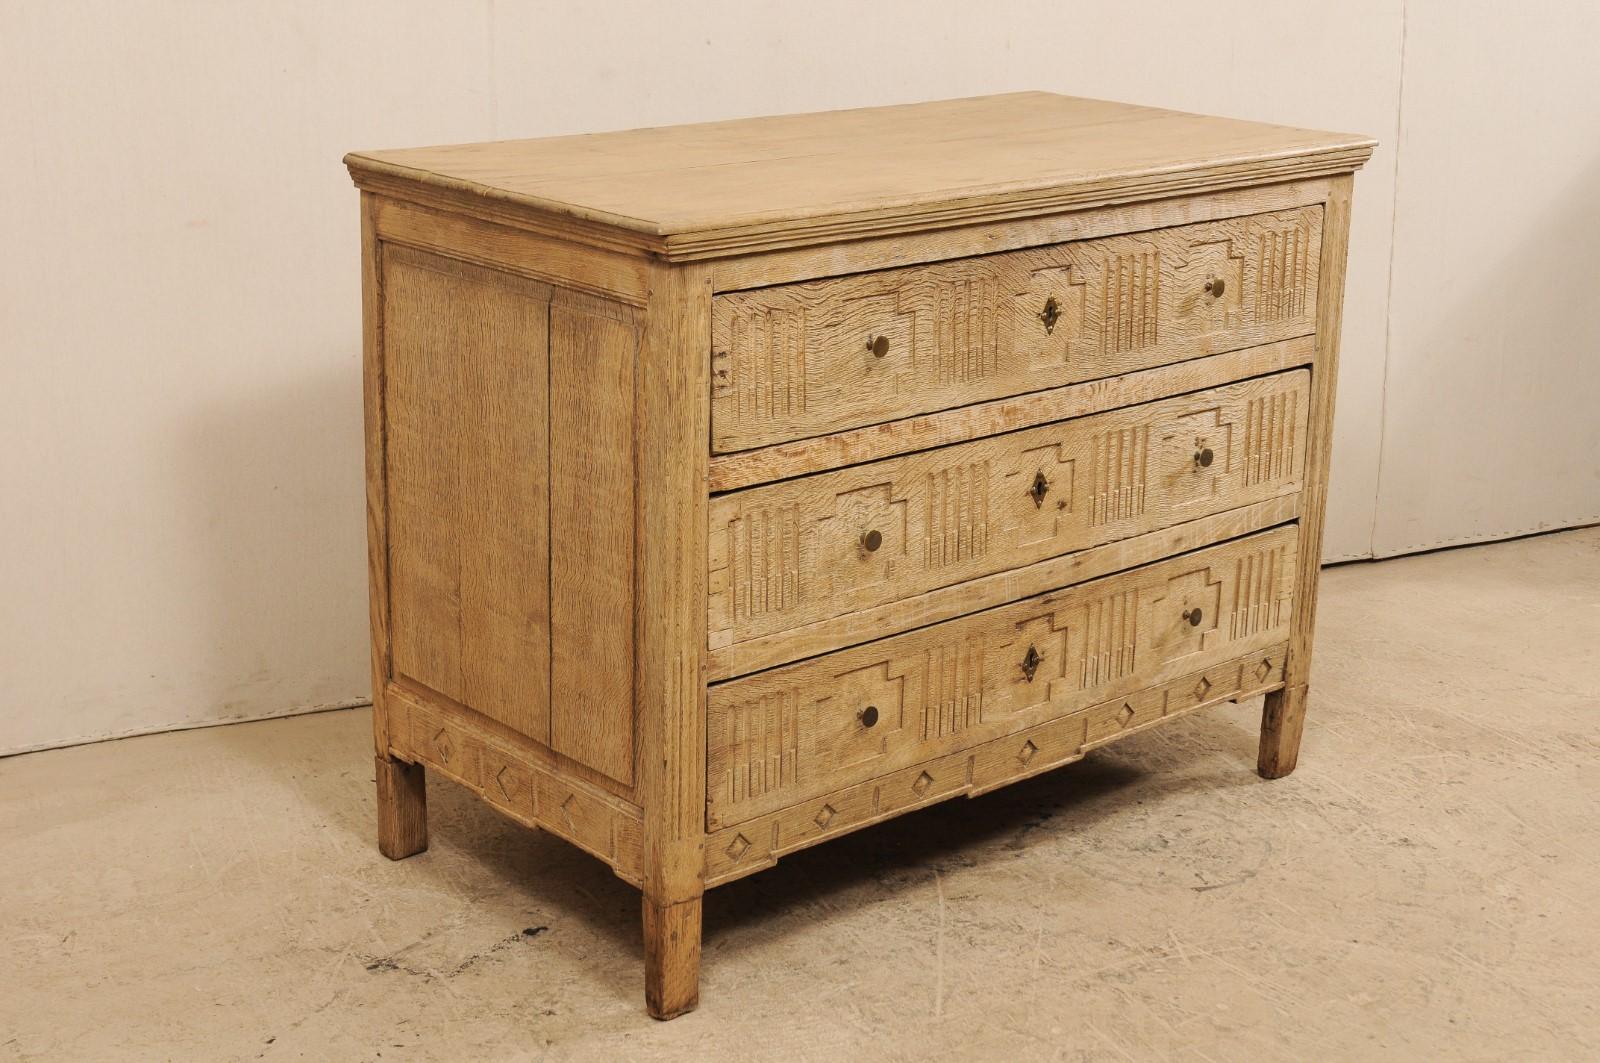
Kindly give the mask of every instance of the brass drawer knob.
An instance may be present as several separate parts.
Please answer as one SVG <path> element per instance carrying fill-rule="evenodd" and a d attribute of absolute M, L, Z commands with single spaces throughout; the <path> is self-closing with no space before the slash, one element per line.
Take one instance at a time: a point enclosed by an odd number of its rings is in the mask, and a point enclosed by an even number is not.
<path fill-rule="evenodd" d="M 1051 296 L 1047 300 L 1042 311 L 1038 315 L 1039 320 L 1044 324 L 1047 334 L 1052 334 L 1055 325 L 1059 319 L 1061 314 L 1060 307 L 1055 297 Z"/>
<path fill-rule="evenodd" d="M 879 335 L 874 338 L 869 339 L 867 343 L 867 348 L 876 358 L 882 358 L 886 356 L 889 350 L 890 344 L 889 338 L 883 335 Z"/>
<path fill-rule="evenodd" d="M 1207 280 L 1205 287 L 1205 291 L 1214 298 L 1219 298 L 1224 294 L 1226 286 L 1224 278 L 1218 277 L 1214 277 Z"/>
<path fill-rule="evenodd" d="M 1194 457 L 1195 464 L 1199 468 L 1204 468 L 1208 467 L 1213 463 L 1214 457 L 1213 451 L 1208 447 L 1197 450 Z"/>
<path fill-rule="evenodd" d="M 861 723 L 864 728 L 871 728 L 878 722 L 879 716 L 879 709 L 875 706 L 869 705 L 858 714 Z"/>
<path fill-rule="evenodd" d="M 878 530 L 874 529 L 864 532 L 860 541 L 863 548 L 868 552 L 874 552 L 879 549 L 882 543 L 882 535 Z"/>
<path fill-rule="evenodd" d="M 1034 645 L 1030 644 L 1021 663 L 1022 670 L 1027 681 L 1031 683 L 1043 658 Z"/>
<path fill-rule="evenodd" d="M 1027 494 L 1033 499 L 1036 508 L 1041 507 L 1049 488 L 1050 484 L 1042 471 L 1037 471 Z"/>
<path fill-rule="evenodd" d="M 1193 627 L 1198 627 L 1201 623 L 1203 619 L 1203 613 L 1201 608 L 1196 607 L 1183 613 L 1183 618 Z"/>

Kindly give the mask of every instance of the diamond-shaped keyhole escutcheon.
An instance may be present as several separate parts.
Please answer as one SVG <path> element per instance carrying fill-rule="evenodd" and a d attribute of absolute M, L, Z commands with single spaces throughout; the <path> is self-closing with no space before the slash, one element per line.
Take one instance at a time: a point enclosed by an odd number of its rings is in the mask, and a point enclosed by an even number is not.
<path fill-rule="evenodd" d="M 1031 684 L 1039 666 L 1043 660 L 1035 645 L 1030 644 L 1021 662 L 1021 668 L 1026 679 Z"/>
<path fill-rule="evenodd" d="M 1038 315 L 1039 319 L 1044 326 L 1047 335 L 1052 334 L 1055 326 L 1061 317 L 1061 307 L 1059 301 L 1053 296 L 1048 297 L 1044 306 Z"/>
<path fill-rule="evenodd" d="M 1028 492 L 1037 508 L 1041 508 L 1050 487 L 1050 483 L 1042 470 L 1036 472 Z"/>

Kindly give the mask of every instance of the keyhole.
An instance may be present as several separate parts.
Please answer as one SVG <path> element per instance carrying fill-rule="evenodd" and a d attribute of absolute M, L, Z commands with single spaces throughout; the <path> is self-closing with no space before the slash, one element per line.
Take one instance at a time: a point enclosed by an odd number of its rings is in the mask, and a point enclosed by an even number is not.
<path fill-rule="evenodd" d="M 1042 470 L 1036 473 L 1028 493 L 1035 503 L 1036 508 L 1041 508 L 1050 485 Z"/>
<path fill-rule="evenodd" d="M 1043 659 L 1034 645 L 1030 644 L 1021 664 L 1026 680 L 1031 683 L 1039 666 Z"/>

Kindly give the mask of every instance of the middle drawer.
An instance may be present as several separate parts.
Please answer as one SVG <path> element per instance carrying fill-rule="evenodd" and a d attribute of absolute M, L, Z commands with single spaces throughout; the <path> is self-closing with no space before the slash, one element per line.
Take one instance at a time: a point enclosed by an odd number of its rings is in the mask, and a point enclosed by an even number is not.
<path fill-rule="evenodd" d="M 708 641 L 713 650 L 908 597 L 941 587 L 1298 491 L 1302 479 L 1309 373 L 1296 370 L 1196 393 L 898 458 L 716 496 L 710 505 Z"/>

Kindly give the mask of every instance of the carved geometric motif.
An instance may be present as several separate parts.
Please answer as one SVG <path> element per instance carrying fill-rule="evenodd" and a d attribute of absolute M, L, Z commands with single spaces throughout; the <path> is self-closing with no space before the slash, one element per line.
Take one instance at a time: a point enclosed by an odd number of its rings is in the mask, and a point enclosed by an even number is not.
<path fill-rule="evenodd" d="M 731 603 L 735 619 L 744 620 L 787 609 L 799 602 L 803 595 L 801 554 L 800 511 L 797 505 L 749 508 L 727 523 Z"/>
<path fill-rule="evenodd" d="M 1251 399 L 1246 408 L 1242 461 L 1244 484 L 1248 486 L 1289 478 L 1294 474 L 1293 457 L 1295 446 L 1297 391 L 1290 389 Z"/>
<path fill-rule="evenodd" d="M 727 347 L 732 353 L 720 350 L 714 353 L 713 366 L 719 397 L 732 393 L 733 403 L 723 406 L 724 414 L 735 424 L 770 420 L 774 417 L 803 414 L 807 408 L 806 319 L 804 308 L 756 307 L 735 314 L 731 319 Z"/>
<path fill-rule="evenodd" d="M 833 676 L 821 698 L 806 692 L 807 705 L 804 722 L 808 736 L 806 760 L 824 774 L 881 758 L 901 739 L 906 722 L 906 676 L 898 670 L 898 663 L 888 658 Z M 870 725 L 866 723 L 865 709 L 877 709 Z"/>
<path fill-rule="evenodd" d="M 1187 323 L 1189 329 L 1200 335 L 1237 327 L 1242 323 L 1243 289 L 1245 278 L 1245 255 L 1236 250 L 1234 239 L 1224 238 L 1191 243 L 1183 281 L 1190 317 Z M 1222 294 L 1216 295 L 1205 287 L 1211 281 L 1222 281 Z"/>
<path fill-rule="evenodd" d="M 501 793 L 507 800 L 511 800 L 521 788 L 520 780 L 509 765 L 502 765 L 495 775 L 496 784 Z"/>
<path fill-rule="evenodd" d="M 1059 694 L 1058 684 L 1068 675 L 1071 641 L 1081 626 L 1074 622 L 1080 611 L 1068 606 L 1049 610 L 1019 621 L 1015 626 L 1015 636 L 1009 641 L 994 648 L 1003 663 L 1003 673 L 996 678 L 1000 687 L 996 696 L 985 700 L 981 717 L 987 721 L 1009 716 L 1035 705 L 1049 701 Z"/>
<path fill-rule="evenodd" d="M 1156 345 L 1159 339 L 1160 271 L 1160 255 L 1159 250 L 1150 249 L 1107 256 L 1103 266 L 1101 351 L 1107 353 L 1122 353 Z"/>
<path fill-rule="evenodd" d="M 1114 521 L 1139 517 L 1145 510 L 1148 476 L 1149 424 L 1097 434 L 1093 439 L 1091 476 L 1088 490 L 1090 497 L 1090 526 L 1099 526 Z"/>
<path fill-rule="evenodd" d="M 783 689 L 749 702 L 729 707 L 724 714 L 727 800 L 735 802 L 759 796 L 797 783 L 800 760 L 800 694 L 792 689 Z"/>
<path fill-rule="evenodd" d="M 559 806 L 563 820 L 570 830 L 576 831 L 575 813 L 577 801 L 576 793 L 570 793 Z"/>
<path fill-rule="evenodd" d="M 934 382 L 940 385 L 962 383 L 991 375 L 996 371 L 1000 349 L 1003 315 L 1000 311 L 998 282 L 992 275 L 936 282 L 931 285 L 933 309 L 933 346 L 930 352 Z"/>
<path fill-rule="evenodd" d="M 1035 362 L 1041 366 L 1068 364 L 1072 361 L 1070 355 L 1090 328 L 1086 313 L 1088 306 L 1088 284 L 1081 271 L 1069 263 L 1033 269 L 1028 275 L 1027 288 L 1013 295 L 1011 314 L 1031 335 Z M 1052 299 L 1055 304 L 1055 319 L 1048 327 L 1039 316 Z"/>
<path fill-rule="evenodd" d="M 1203 566 L 1169 579 L 1163 594 L 1152 602 L 1159 634 L 1157 643 L 1163 663 L 1198 652 L 1205 647 L 1206 636 L 1217 629 L 1223 580 L 1213 577 L 1209 566 Z"/>
<path fill-rule="evenodd" d="M 1227 477 L 1234 464 L 1232 449 L 1233 423 L 1225 420 L 1222 406 L 1215 406 L 1189 412 L 1168 422 L 1161 438 L 1161 466 L 1167 477 L 1166 489 L 1169 501 L 1173 506 L 1211 505 L 1230 487 Z"/>
<path fill-rule="evenodd" d="M 1235 569 L 1232 606 L 1229 619 L 1230 638 L 1240 639 L 1279 624 L 1282 601 L 1282 550 L 1275 547 L 1251 552 L 1238 558 Z"/>
<path fill-rule="evenodd" d="M 936 469 L 928 474 L 926 482 L 926 508 L 924 528 L 924 563 L 930 569 L 983 557 L 989 548 L 989 462 L 981 461 Z"/>
<path fill-rule="evenodd" d="M 454 744 L 448 730 L 440 729 L 434 737 L 433 742 L 435 748 L 444 762 L 448 764 L 454 759 L 455 753 Z"/>
<path fill-rule="evenodd" d="M 1138 596 L 1136 591 L 1130 590 L 1110 594 L 1085 604 L 1081 611 L 1078 627 L 1082 634 L 1077 680 L 1079 690 L 1090 690 L 1131 674 L 1136 670 L 1136 652 L 1138 640 Z"/>
<path fill-rule="evenodd" d="M 935 739 L 964 731 L 979 721 L 984 698 L 985 648 L 980 638 L 970 637 L 933 645 L 923 654 L 922 689 L 922 739 Z"/>
<path fill-rule="evenodd" d="M 1022 451 L 1003 479 L 999 489 L 1007 501 L 1013 523 L 1015 545 L 1025 547 L 1056 539 L 1063 531 L 1064 519 L 1073 514 L 1073 500 L 1076 490 L 1076 460 L 1066 454 L 1067 448 L 1057 441 Z"/>
<path fill-rule="evenodd" d="M 1256 263 L 1255 317 L 1258 323 L 1268 323 L 1301 316 L 1307 312 L 1308 278 L 1310 267 L 1310 233 L 1299 225 L 1273 230 L 1264 230 L 1259 234 Z"/>

